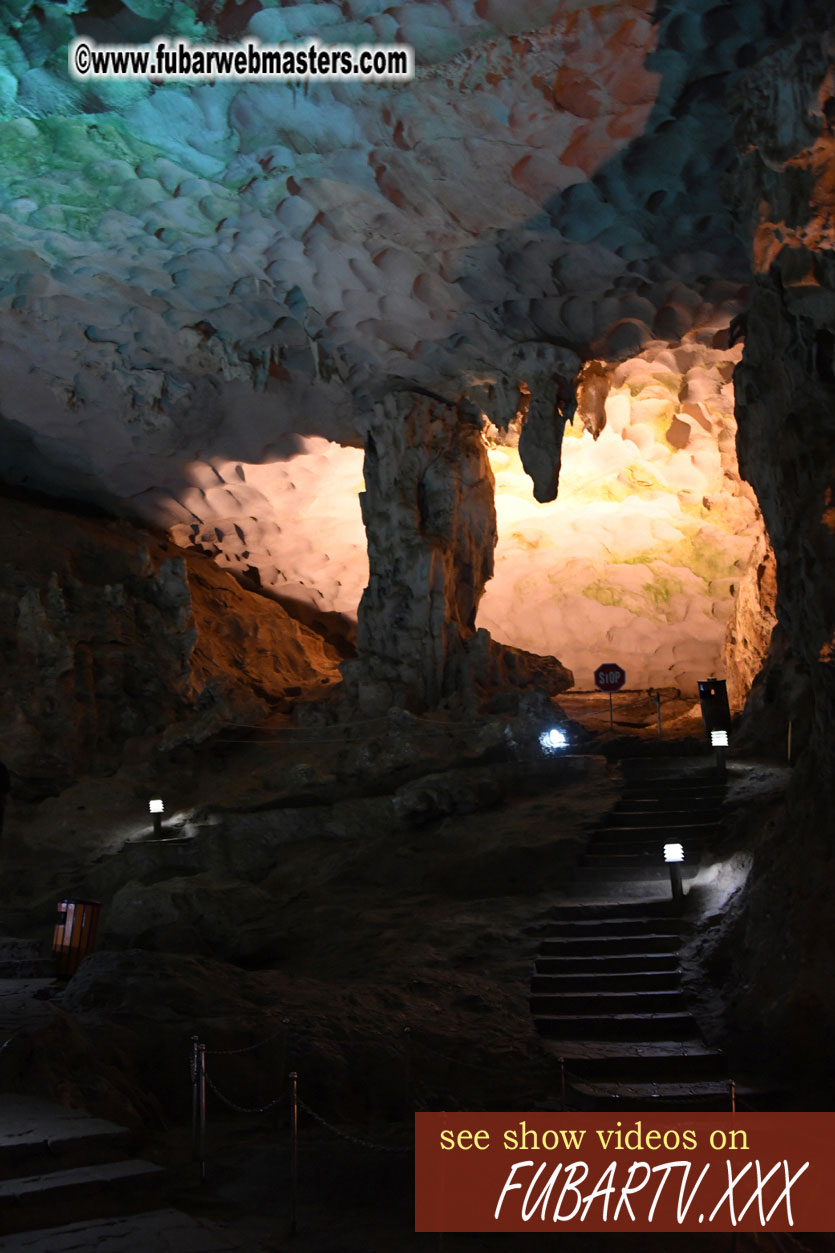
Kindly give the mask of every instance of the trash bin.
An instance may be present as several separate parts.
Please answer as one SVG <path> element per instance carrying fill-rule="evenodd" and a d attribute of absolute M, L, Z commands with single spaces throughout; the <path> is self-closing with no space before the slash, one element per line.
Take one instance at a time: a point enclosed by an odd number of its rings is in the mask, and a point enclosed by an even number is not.
<path fill-rule="evenodd" d="M 723 732 L 729 733 L 731 729 L 731 717 L 728 700 L 726 680 L 710 679 L 698 682 L 699 697 L 704 726 L 708 742 L 712 743 L 712 732 Z"/>
<path fill-rule="evenodd" d="M 83 958 L 94 951 L 100 913 L 100 903 L 96 901 L 74 901 L 64 899 L 57 904 L 58 912 L 53 934 L 52 951 L 56 966 L 56 974 L 60 977 L 69 977 L 75 973 Z"/>

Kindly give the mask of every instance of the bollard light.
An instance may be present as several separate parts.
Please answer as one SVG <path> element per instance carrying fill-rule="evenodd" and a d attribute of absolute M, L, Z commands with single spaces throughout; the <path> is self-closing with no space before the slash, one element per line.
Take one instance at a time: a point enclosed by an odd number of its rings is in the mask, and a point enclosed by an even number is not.
<path fill-rule="evenodd" d="M 664 843 L 664 858 L 669 867 L 672 898 L 675 904 L 680 906 L 683 900 L 683 889 L 681 864 L 684 859 L 684 852 L 682 844 L 677 842 Z"/>
<path fill-rule="evenodd" d="M 720 783 L 724 783 L 726 779 L 726 768 L 725 751 L 729 743 L 727 730 L 711 730 L 711 744 L 715 750 L 716 766 L 716 773 L 717 779 Z"/>
<path fill-rule="evenodd" d="M 154 834 L 156 838 L 161 838 L 162 832 L 162 815 L 164 811 L 164 804 L 162 799 L 159 798 L 149 799 L 149 811 L 153 816 Z"/>
<path fill-rule="evenodd" d="M 557 728 L 553 728 L 539 735 L 539 740 L 540 746 L 547 752 L 553 752 L 566 746 L 568 742 L 568 738 L 566 734 Z"/>

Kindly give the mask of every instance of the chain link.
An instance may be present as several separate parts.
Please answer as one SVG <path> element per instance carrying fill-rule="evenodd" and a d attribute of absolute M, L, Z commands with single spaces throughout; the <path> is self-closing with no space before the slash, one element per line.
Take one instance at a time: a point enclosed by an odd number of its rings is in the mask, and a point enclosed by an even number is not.
<path fill-rule="evenodd" d="M 338 1137 L 360 1147 L 376 1151 L 395 1153 L 414 1153 L 413 1145 L 403 1146 L 384 1145 L 352 1135 L 332 1125 L 309 1106 L 299 1096 L 298 1101 L 299 1106 L 318 1123 Z"/>
<path fill-rule="evenodd" d="M 231 1056 L 253 1051 L 273 1041 L 283 1034 L 287 1034 L 287 1029 L 289 1025 L 289 1019 L 284 1019 L 282 1024 L 275 1033 L 251 1045 L 230 1049 L 206 1049 L 207 1056 Z"/>
<path fill-rule="evenodd" d="M 280 1105 L 287 1099 L 288 1093 L 287 1089 L 276 1098 L 261 1107 L 249 1108 L 239 1105 L 226 1096 L 220 1091 L 207 1072 L 206 1077 L 207 1085 L 216 1097 L 233 1111 L 244 1114 L 259 1114 L 264 1113 Z"/>

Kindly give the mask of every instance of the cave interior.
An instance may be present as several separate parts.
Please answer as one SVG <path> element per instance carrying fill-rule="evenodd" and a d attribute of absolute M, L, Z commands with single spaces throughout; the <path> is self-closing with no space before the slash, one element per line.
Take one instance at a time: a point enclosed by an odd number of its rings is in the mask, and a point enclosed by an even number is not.
<path fill-rule="evenodd" d="M 171 1170 L 174 1203 L 229 1250 L 283 1249 L 289 1198 L 273 1181 L 276 1128 L 240 1111 L 272 1097 L 292 1069 L 324 1118 L 372 1141 L 402 1137 L 414 1109 L 555 1109 L 560 1048 L 536 1029 L 527 986 L 542 926 L 569 906 L 602 910 L 605 892 L 582 894 L 590 830 L 603 831 L 640 764 L 714 796 L 697 683 L 724 679 L 733 716 L 726 781 L 714 831 L 687 880 L 681 983 L 706 1046 L 724 1052 L 731 1074 L 784 1109 L 832 1109 L 835 660 L 835 16 L 816 0 L 434 0 L 392 8 L 383 0 L 312 4 L 258 0 L 0 0 L 0 638 L 0 756 L 11 777 L 0 842 L 0 1099 L 41 1099 L 120 1124 Z M 411 82 L 81 80 L 67 72 L 70 40 L 146 45 L 162 35 L 206 43 L 409 43 L 417 66 Z M 409 1172 L 361 1157 L 308 1120 L 310 1173 L 339 1180 L 312 1186 L 299 1246 L 315 1253 L 436 1245 L 413 1234 Z M 208 1188 L 194 1186 L 188 1042 L 195 1033 L 213 1050 L 250 1049 L 212 1076 L 237 1102 L 212 1105 Z M 57 902 L 101 904 L 96 947 L 69 978 L 44 974 Z M 668 891 L 659 877 L 621 888 L 627 911 Z M 627 676 L 611 707 L 593 672 L 612 662 Z M 53 1253 L 61 1211 L 45 1199 L 40 1224 Z M 194 1249 L 185 1226 L 168 1247 Z M 147 1227 L 126 1250 L 155 1243 Z"/>

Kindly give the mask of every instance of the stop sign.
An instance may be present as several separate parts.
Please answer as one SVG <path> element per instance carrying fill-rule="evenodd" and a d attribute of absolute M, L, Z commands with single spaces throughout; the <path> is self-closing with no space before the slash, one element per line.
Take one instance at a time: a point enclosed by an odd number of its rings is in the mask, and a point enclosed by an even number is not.
<path fill-rule="evenodd" d="M 598 667 L 594 672 L 595 686 L 601 691 L 612 692 L 619 691 L 624 685 L 626 678 L 626 674 L 623 668 L 617 663 L 606 663 Z"/>

